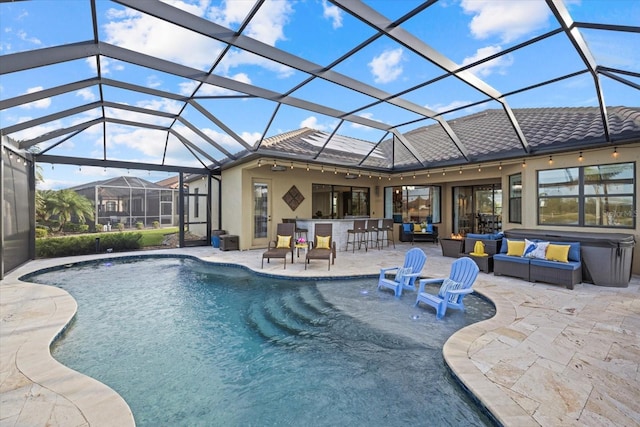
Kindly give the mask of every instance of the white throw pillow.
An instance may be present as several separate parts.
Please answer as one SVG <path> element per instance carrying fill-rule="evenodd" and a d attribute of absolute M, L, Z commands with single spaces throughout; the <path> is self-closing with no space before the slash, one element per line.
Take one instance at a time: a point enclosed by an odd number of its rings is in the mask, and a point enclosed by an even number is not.
<path fill-rule="evenodd" d="M 531 256 L 532 258 L 541 259 L 546 259 L 546 254 L 547 248 L 550 242 L 537 242 L 535 250 L 531 252 Z"/>
<path fill-rule="evenodd" d="M 527 239 L 525 239 L 524 251 L 523 252 L 522 256 L 524 257 L 533 258 L 532 252 L 536 250 L 537 246 L 536 242 L 531 241 Z"/>
<path fill-rule="evenodd" d="M 444 280 L 438 293 L 439 297 L 444 299 L 447 291 L 450 290 L 455 290 L 460 289 L 464 286 L 462 283 L 454 281 L 448 278 L 444 279 Z M 456 294 L 450 294 L 448 302 L 456 302 L 458 295 Z"/>

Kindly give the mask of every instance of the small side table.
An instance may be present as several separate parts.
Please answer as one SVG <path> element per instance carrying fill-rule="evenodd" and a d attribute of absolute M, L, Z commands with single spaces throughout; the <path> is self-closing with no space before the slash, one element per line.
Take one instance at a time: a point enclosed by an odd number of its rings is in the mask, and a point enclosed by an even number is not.
<path fill-rule="evenodd" d="M 490 255 L 486 256 L 476 256 L 469 254 L 465 256 L 469 257 L 478 265 L 479 269 L 485 273 L 489 273 L 493 272 L 494 264 L 493 256 Z"/>
<path fill-rule="evenodd" d="M 306 257 L 308 249 L 308 244 L 295 244 L 295 247 L 297 251 L 297 257 L 299 258 L 300 249 L 303 249 L 304 253 L 304 257 L 306 260 Z"/>

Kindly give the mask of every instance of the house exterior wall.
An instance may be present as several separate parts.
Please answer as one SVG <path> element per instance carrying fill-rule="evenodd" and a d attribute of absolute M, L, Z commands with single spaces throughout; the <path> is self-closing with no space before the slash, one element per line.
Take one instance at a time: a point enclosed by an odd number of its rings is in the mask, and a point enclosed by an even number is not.
<path fill-rule="evenodd" d="M 441 196 L 442 222 L 438 224 L 440 236 L 447 236 L 452 232 L 453 188 L 462 185 L 477 185 L 501 182 L 502 192 L 502 229 L 524 228 L 603 233 L 617 233 L 634 234 L 638 246 L 640 243 L 640 221 L 636 220 L 635 229 L 623 228 L 561 226 L 540 226 L 537 222 L 537 171 L 541 170 L 580 166 L 632 162 L 636 163 L 635 194 L 640 195 L 638 176 L 640 165 L 640 143 L 617 148 L 620 154 L 615 160 L 611 155 L 613 148 L 584 152 L 583 162 L 578 161 L 579 151 L 553 155 L 553 164 L 549 165 L 547 156 L 526 159 L 526 167 L 522 167 L 521 162 L 504 162 L 500 170 L 496 161 L 489 165 L 476 165 L 467 167 L 460 175 L 459 167 L 445 168 L 446 174 L 442 174 L 443 169 L 421 170 L 414 179 L 411 174 L 405 174 L 401 180 L 397 175 L 390 180 L 385 175 L 380 180 L 376 174 L 370 179 L 366 173 L 357 179 L 346 181 L 344 171 L 334 174 L 333 167 L 327 167 L 324 172 L 298 167 L 281 172 L 272 172 L 266 160 L 260 169 L 255 161 L 224 170 L 222 176 L 222 228 L 240 237 L 240 249 L 253 249 L 251 232 L 252 214 L 252 183 L 254 178 L 271 179 L 271 199 L 272 219 L 269 225 L 269 237 L 273 236 L 276 224 L 284 218 L 312 218 L 312 183 L 370 187 L 371 201 L 371 217 L 384 217 L 384 188 L 391 186 L 414 185 L 441 185 Z M 509 223 L 509 176 L 517 173 L 522 173 L 522 223 Z M 304 200 L 294 212 L 282 198 L 293 184 L 303 194 Z M 634 248 L 633 274 L 640 274 L 640 248 Z M 399 235 L 397 223 L 395 237 Z"/>

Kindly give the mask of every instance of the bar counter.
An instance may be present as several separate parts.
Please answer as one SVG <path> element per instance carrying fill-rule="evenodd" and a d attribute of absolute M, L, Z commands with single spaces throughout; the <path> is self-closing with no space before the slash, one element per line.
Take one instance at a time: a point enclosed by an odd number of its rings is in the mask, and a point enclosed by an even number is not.
<path fill-rule="evenodd" d="M 345 251 L 347 242 L 348 230 L 353 228 L 354 220 L 357 219 L 372 219 L 367 217 L 352 217 L 354 218 L 336 219 L 306 219 L 296 218 L 295 220 L 297 228 L 303 228 L 308 230 L 308 237 L 309 241 L 313 241 L 314 232 L 316 223 L 329 223 L 333 225 L 332 230 L 333 240 L 336 244 L 337 251 Z M 377 219 L 379 226 L 381 219 Z M 286 219 L 292 221 L 295 219 Z"/>

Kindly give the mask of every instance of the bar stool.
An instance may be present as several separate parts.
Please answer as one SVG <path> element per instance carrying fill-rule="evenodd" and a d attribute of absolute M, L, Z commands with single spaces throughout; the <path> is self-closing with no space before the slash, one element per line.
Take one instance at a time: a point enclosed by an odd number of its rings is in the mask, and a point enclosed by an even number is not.
<path fill-rule="evenodd" d="M 375 244 L 379 248 L 378 242 L 379 224 L 379 219 L 366 219 L 367 226 L 366 224 L 367 239 L 371 244 L 371 245 Z"/>
<path fill-rule="evenodd" d="M 384 242 L 387 241 L 387 248 L 390 241 L 393 245 L 395 250 L 394 228 L 394 224 L 393 219 L 389 218 L 387 219 L 382 219 L 382 224 L 378 232 L 378 242 L 379 248 L 384 247 Z"/>
<path fill-rule="evenodd" d="M 364 242 L 365 250 L 366 251 L 368 250 L 367 246 L 367 242 L 366 233 L 367 232 L 366 225 L 366 220 L 354 220 L 352 229 L 348 229 L 347 245 L 346 246 L 345 251 L 347 250 L 350 243 L 352 246 L 352 252 L 355 252 L 355 245 L 357 241 L 358 247 L 359 250 Z M 351 236 L 353 236 L 353 240 L 350 240 Z"/>

